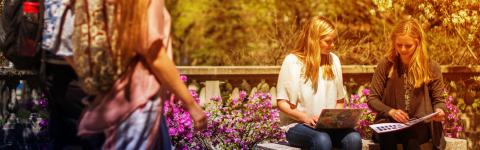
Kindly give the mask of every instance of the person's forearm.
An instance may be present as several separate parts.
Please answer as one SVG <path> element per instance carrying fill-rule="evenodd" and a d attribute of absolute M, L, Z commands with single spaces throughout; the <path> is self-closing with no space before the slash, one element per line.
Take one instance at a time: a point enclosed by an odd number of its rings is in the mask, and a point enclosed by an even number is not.
<path fill-rule="evenodd" d="M 194 106 L 195 101 L 194 100 L 187 88 L 183 82 L 180 78 L 179 73 L 176 68 L 173 62 L 168 57 L 164 50 L 161 50 L 157 56 L 157 58 L 153 60 L 147 61 L 151 65 L 151 69 L 152 71 L 160 82 L 168 88 L 186 104 L 187 109 L 191 109 L 188 107 Z"/>
<path fill-rule="evenodd" d="M 388 117 L 389 115 L 388 113 L 392 108 L 386 105 L 382 102 L 379 100 L 375 98 L 369 98 L 368 102 L 367 100 L 368 107 L 369 107 L 375 111 L 379 113 L 379 115 L 385 116 Z"/>
<path fill-rule="evenodd" d="M 295 120 L 298 121 L 302 122 L 304 118 L 307 118 L 308 116 L 308 115 L 302 112 L 295 110 L 297 109 L 292 109 L 289 103 L 285 100 L 278 100 L 277 103 L 278 108 L 290 118 Z"/>

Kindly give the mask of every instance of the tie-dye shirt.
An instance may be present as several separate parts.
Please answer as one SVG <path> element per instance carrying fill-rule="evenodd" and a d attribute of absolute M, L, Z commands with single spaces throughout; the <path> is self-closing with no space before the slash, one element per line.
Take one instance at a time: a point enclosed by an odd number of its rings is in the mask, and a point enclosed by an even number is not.
<path fill-rule="evenodd" d="M 74 15 L 70 9 L 67 13 L 63 27 L 62 35 L 61 35 L 60 39 L 57 39 L 60 30 L 60 26 L 62 14 L 66 11 L 67 5 L 66 1 L 62 0 L 45 0 L 44 3 L 45 8 L 44 15 L 44 28 L 42 38 L 42 49 L 49 51 L 54 54 L 60 56 L 69 56 L 73 55 L 71 43 L 71 37 L 73 30 L 73 19 Z M 58 40 L 61 40 L 58 49 L 55 49 L 54 46 L 57 41 Z"/>

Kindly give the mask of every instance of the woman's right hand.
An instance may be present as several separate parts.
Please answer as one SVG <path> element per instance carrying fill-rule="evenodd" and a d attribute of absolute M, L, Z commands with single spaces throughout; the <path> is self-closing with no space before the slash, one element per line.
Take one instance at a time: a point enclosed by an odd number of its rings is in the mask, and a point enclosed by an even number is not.
<path fill-rule="evenodd" d="M 189 110 L 189 112 L 191 116 L 194 123 L 194 129 L 198 131 L 199 131 L 203 130 L 207 128 L 207 118 L 206 114 L 203 110 L 199 105 L 197 105 L 195 106 Z"/>
<path fill-rule="evenodd" d="M 407 123 L 409 119 L 409 117 L 407 113 L 399 109 L 391 109 L 388 113 L 390 116 L 391 117 L 398 122 L 403 123 Z"/>
<path fill-rule="evenodd" d="M 306 125 L 311 127 L 315 127 L 318 119 L 318 116 L 314 116 L 310 117 L 308 115 L 304 115 L 304 118 L 303 116 L 301 121 Z"/>

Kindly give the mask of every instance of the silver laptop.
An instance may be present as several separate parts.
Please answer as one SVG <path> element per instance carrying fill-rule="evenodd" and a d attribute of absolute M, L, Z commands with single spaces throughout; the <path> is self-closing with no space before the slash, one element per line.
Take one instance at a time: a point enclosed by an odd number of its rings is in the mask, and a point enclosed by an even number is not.
<path fill-rule="evenodd" d="M 316 129 L 335 129 L 354 128 L 357 124 L 357 123 L 361 117 L 365 109 L 322 109 L 316 125 Z"/>

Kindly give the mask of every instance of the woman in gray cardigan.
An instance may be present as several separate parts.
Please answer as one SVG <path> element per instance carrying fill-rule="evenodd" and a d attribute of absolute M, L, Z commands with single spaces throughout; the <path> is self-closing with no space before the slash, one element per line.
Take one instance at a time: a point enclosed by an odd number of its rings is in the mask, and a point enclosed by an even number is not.
<path fill-rule="evenodd" d="M 444 149 L 445 145 L 445 141 L 442 134 L 442 122 L 445 116 L 445 106 L 443 94 L 444 87 L 439 65 L 429 60 L 426 48 L 424 31 L 416 20 L 410 19 L 401 22 L 395 27 L 391 37 L 392 47 L 388 52 L 387 57 L 378 64 L 371 82 L 371 93 L 368 98 L 368 106 L 378 113 L 376 119 L 376 123 L 383 122 L 395 122 L 406 123 L 410 119 L 419 118 L 434 112 L 440 112 L 428 122 L 423 122 L 406 129 L 387 133 L 377 134 L 374 139 L 380 143 L 381 149 L 386 149 L 390 150 L 395 149 L 397 144 L 403 144 L 403 149 L 414 150 L 420 149 L 420 145 L 427 142 L 431 139 L 435 149 Z"/>

